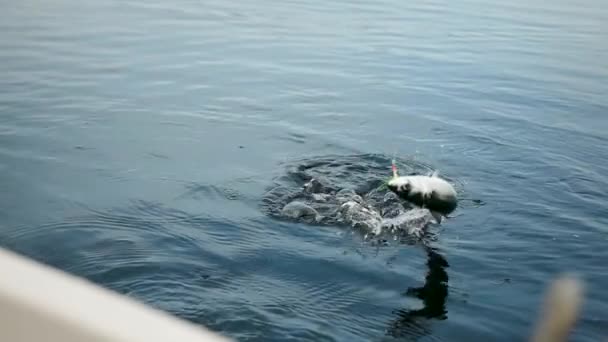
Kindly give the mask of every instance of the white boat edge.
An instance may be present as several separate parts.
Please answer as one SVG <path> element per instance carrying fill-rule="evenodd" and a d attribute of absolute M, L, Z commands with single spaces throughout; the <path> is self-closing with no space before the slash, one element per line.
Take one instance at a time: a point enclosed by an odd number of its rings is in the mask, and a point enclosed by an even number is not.
<path fill-rule="evenodd" d="M 0 269 L 2 273 L 0 280 L 0 340 L 15 342 L 45 341 L 50 342 L 95 342 L 100 341 L 124 342 L 193 341 L 219 342 L 232 340 L 200 326 L 146 305 L 126 296 L 114 292 L 85 280 L 4 249 L 0 249 Z"/>

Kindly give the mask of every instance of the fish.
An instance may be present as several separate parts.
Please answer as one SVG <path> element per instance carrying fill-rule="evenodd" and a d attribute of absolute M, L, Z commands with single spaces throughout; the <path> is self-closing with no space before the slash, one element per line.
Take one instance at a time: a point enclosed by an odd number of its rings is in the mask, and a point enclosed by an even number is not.
<path fill-rule="evenodd" d="M 427 175 L 417 175 L 399 176 L 393 160 L 392 169 L 392 177 L 387 183 L 388 189 L 393 192 L 400 198 L 418 207 L 428 209 L 438 223 L 442 222 L 443 218 L 455 210 L 458 204 L 457 192 L 451 184 L 443 178 L 439 177 L 439 173 L 435 171 Z"/>

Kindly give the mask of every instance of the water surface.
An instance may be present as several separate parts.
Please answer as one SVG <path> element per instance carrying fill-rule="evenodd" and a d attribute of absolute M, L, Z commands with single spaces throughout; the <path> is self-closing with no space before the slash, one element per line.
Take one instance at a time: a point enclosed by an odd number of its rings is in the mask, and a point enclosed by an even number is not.
<path fill-rule="evenodd" d="M 0 244 L 235 338 L 253 341 L 362 341 L 395 340 L 504 341 L 523 340 L 529 333 L 547 282 L 562 271 L 578 271 L 587 282 L 587 301 L 573 341 L 595 341 L 608 335 L 608 271 L 608 223 L 606 189 L 608 185 L 608 65 L 608 4 L 599 0 L 573 2 L 499 1 L 284 1 L 74 1 L 1 1 L 0 21 Z M 388 159 L 395 154 L 430 166 L 457 181 L 467 195 L 484 201 L 484 207 L 463 207 L 443 225 L 434 246 L 406 245 L 371 246 L 349 230 L 273 220 L 260 209 L 261 200 L 286 161 L 334 156 L 380 155 Z M 362 167 L 352 179 L 365 176 L 366 159 Z"/>

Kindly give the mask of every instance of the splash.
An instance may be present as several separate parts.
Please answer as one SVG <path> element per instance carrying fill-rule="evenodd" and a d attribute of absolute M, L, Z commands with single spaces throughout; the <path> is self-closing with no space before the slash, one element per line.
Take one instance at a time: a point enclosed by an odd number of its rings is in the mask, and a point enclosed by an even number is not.
<path fill-rule="evenodd" d="M 331 156 L 297 160 L 284 166 L 284 172 L 276 176 L 273 186 L 266 193 L 262 202 L 262 209 L 269 215 L 278 219 L 289 220 L 311 224 L 324 225 L 347 226 L 361 232 L 364 237 L 384 238 L 394 240 L 405 238 L 422 238 L 427 232 L 434 219 L 428 210 L 414 207 L 403 201 L 386 188 L 387 176 L 398 176 L 397 163 L 403 167 L 403 172 L 410 174 L 427 174 L 433 169 L 425 164 L 386 158 L 382 155 L 366 154 L 365 155 Z"/>

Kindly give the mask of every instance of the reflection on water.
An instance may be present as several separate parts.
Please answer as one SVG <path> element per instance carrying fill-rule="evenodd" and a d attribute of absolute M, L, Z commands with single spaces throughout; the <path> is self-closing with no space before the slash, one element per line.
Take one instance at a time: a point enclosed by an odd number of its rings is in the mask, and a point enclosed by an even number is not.
<path fill-rule="evenodd" d="M 448 276 L 446 269 L 449 265 L 445 258 L 433 247 L 426 245 L 424 247 L 427 257 L 427 273 L 423 287 L 409 287 L 404 295 L 416 297 L 422 301 L 422 308 L 416 309 L 400 309 L 395 311 L 397 318 L 389 324 L 388 335 L 395 337 L 413 337 L 429 335 L 431 331 L 429 326 L 432 319 L 441 320 L 447 319 L 447 315 L 446 302 L 448 294 Z"/>

